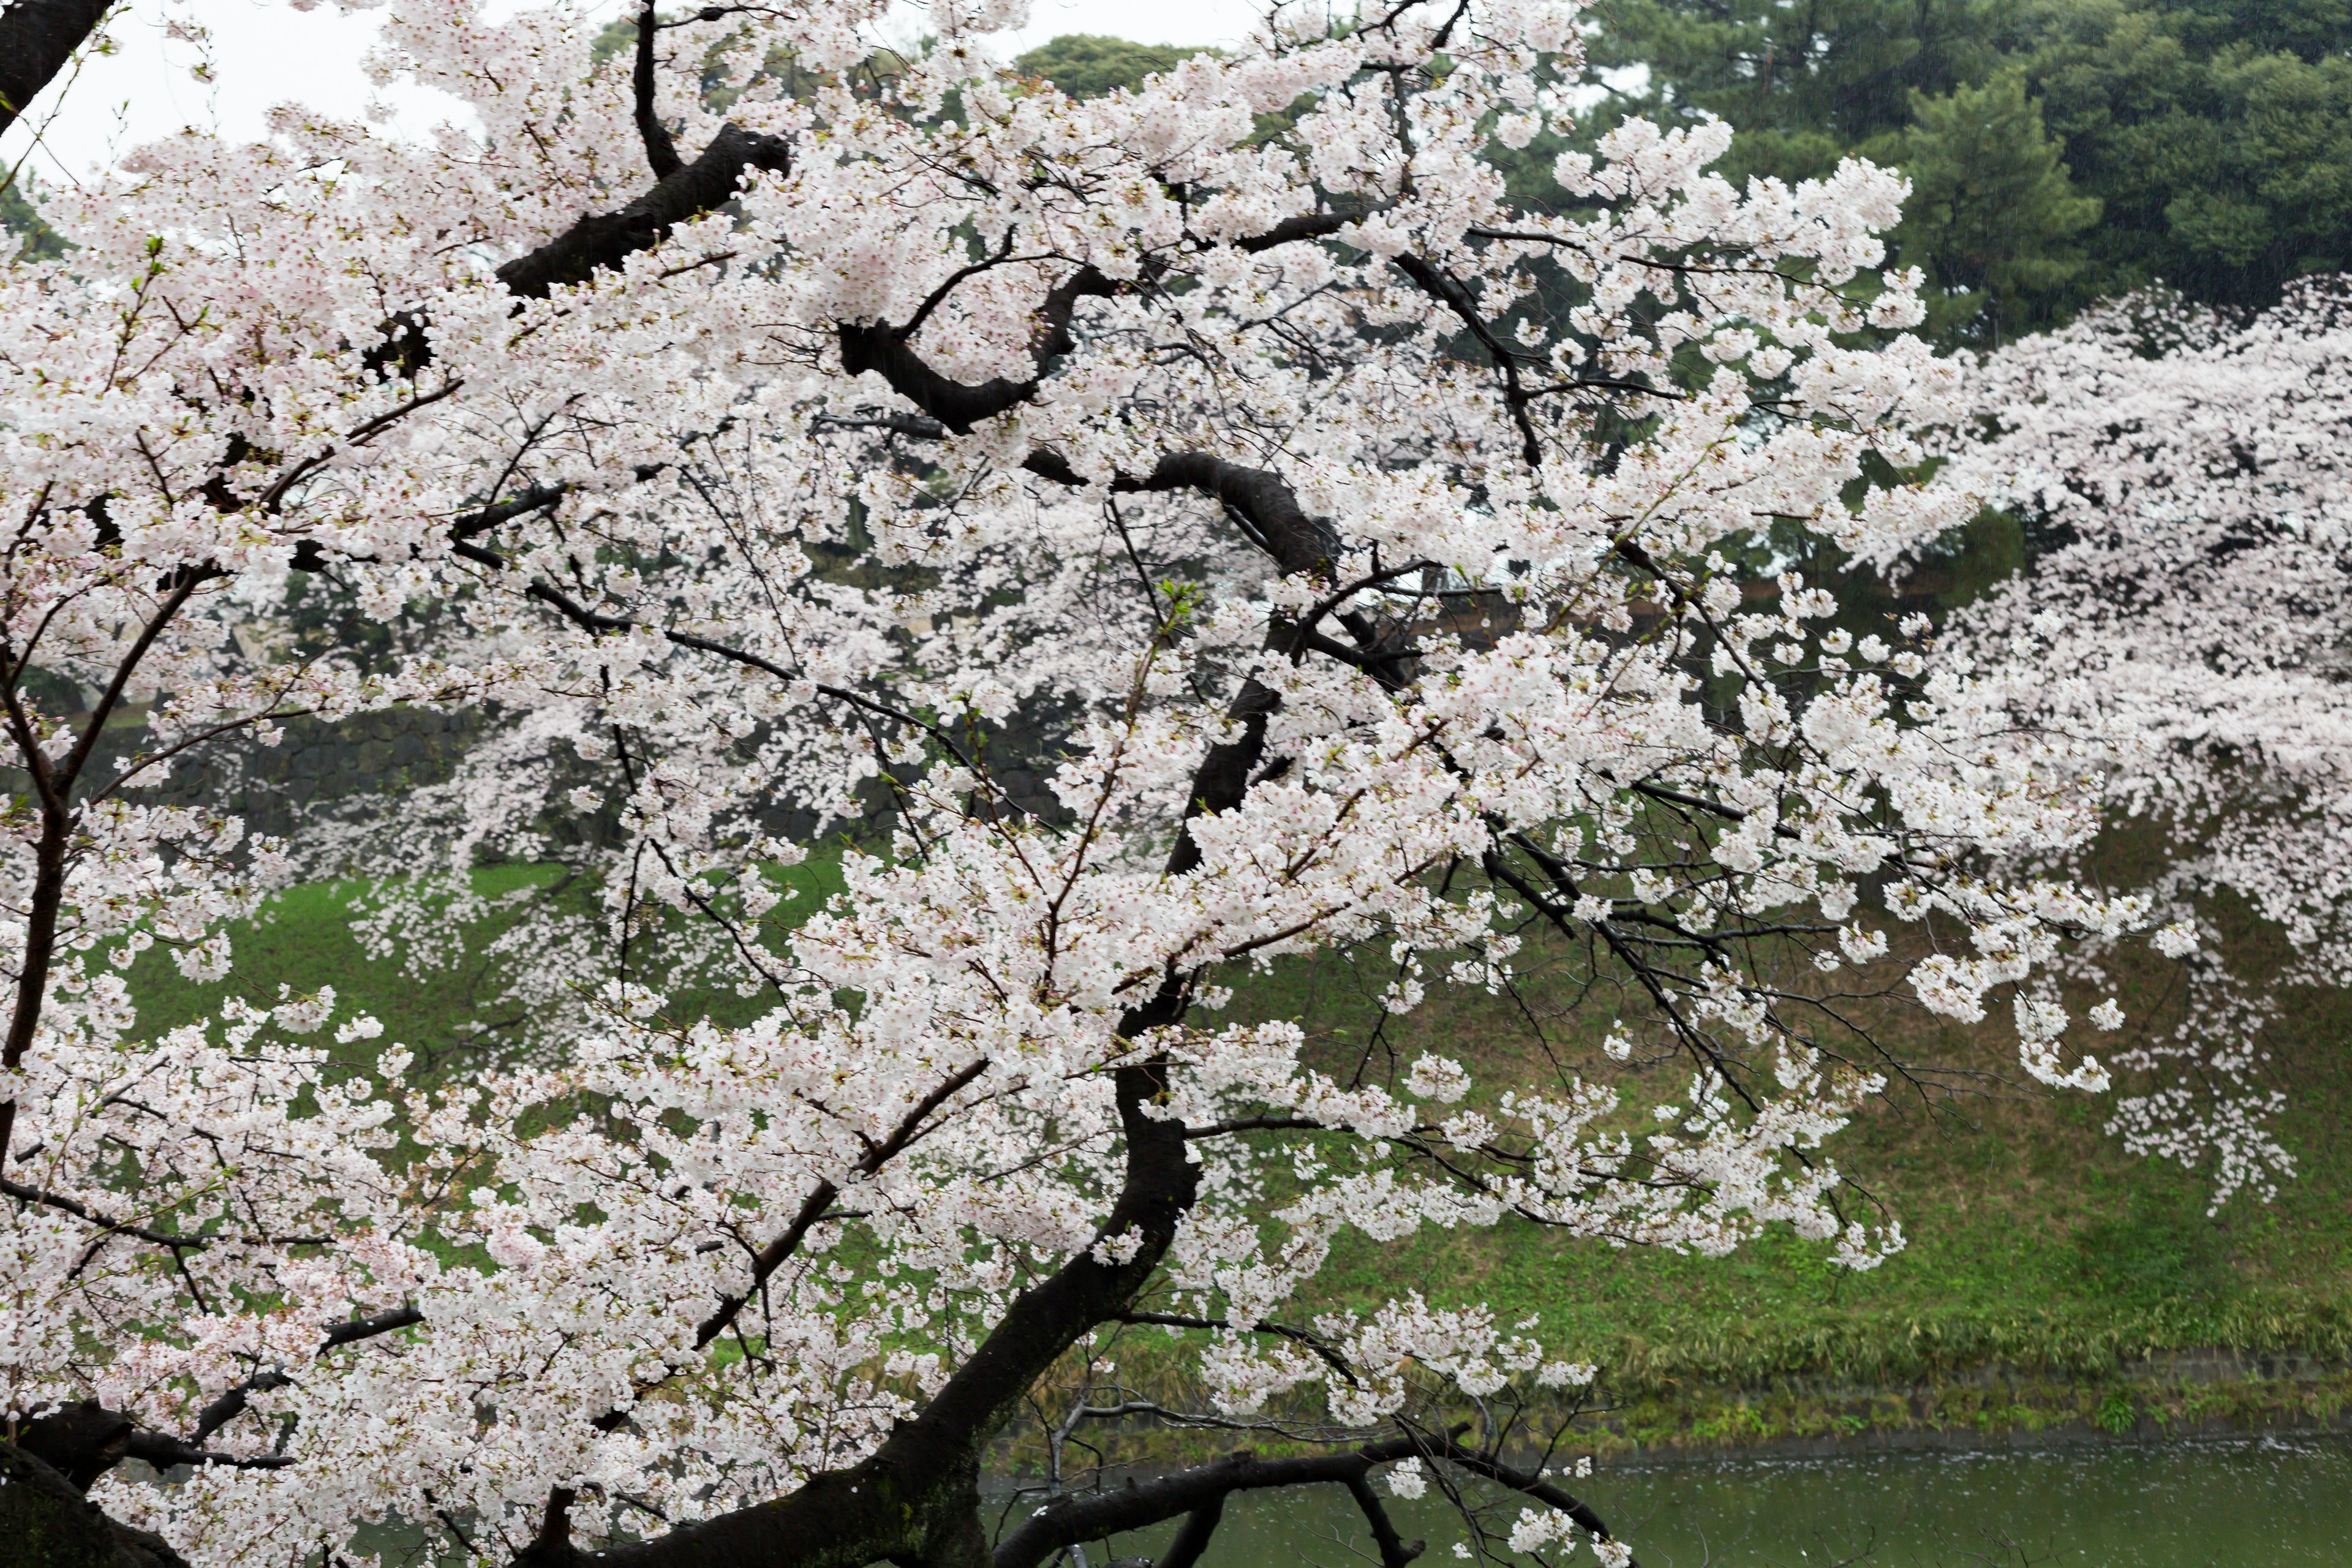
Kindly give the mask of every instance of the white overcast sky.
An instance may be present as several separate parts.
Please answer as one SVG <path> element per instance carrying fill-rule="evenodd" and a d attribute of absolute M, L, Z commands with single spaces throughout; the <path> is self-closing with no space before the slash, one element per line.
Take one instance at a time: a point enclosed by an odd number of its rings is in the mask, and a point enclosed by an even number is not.
<path fill-rule="evenodd" d="M 302 101 L 331 113 L 353 114 L 375 95 L 357 66 L 382 13 L 339 14 L 331 4 L 299 13 L 283 0 L 128 0 L 109 29 L 119 48 L 111 56 L 85 58 L 77 79 L 59 78 L 0 143 L 0 157 L 12 166 L 30 150 L 27 168 L 37 182 L 54 185 L 108 160 L 111 153 L 195 125 L 240 140 L 259 135 L 266 109 L 282 101 Z M 1020 48 L 1064 33 L 1105 33 L 1149 43 L 1210 45 L 1231 41 L 1247 31 L 1257 13 L 1256 0 L 1032 0 L 1031 25 L 1013 39 Z M 192 72 L 201 58 L 192 46 L 165 40 L 166 20 L 173 16 L 200 20 L 211 34 L 212 81 L 199 81 Z M 392 97 L 399 125 L 416 132 L 443 118 L 450 102 L 436 94 L 415 92 Z M 909 5 L 907 31 L 920 30 L 921 11 Z M 598 8 L 617 11 L 625 0 L 604 0 Z"/>

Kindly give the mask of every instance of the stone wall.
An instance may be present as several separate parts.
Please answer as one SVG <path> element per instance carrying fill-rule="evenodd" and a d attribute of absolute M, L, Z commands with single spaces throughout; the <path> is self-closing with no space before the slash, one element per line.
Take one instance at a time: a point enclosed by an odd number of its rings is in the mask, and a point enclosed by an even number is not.
<path fill-rule="evenodd" d="M 180 764 L 160 788 L 140 791 L 137 798 L 159 804 L 208 807 L 242 816 L 251 832 L 277 836 L 289 835 L 314 807 L 357 797 L 379 796 L 394 803 L 411 789 L 447 781 L 482 726 L 478 713 L 394 709 L 329 723 L 305 719 L 289 721 L 278 746 L 226 739 L 199 752 L 199 760 Z M 1066 721 L 1024 712 L 986 740 L 988 762 L 1000 784 L 1021 809 L 1053 819 L 1062 815 L 1046 784 L 1067 731 Z M 147 741 L 143 725 L 127 724 L 109 729 L 90 773 L 97 778 L 111 777 Z M 788 838 L 806 838 L 816 829 L 814 815 L 784 802 L 763 815 L 762 830 Z M 876 791 L 876 809 L 862 831 L 881 829 L 888 817 L 884 795 Z"/>
<path fill-rule="evenodd" d="M 217 742 L 198 753 L 200 760 L 179 764 L 161 787 L 139 792 L 138 798 L 159 804 L 205 806 L 242 816 L 252 832 L 285 836 L 313 805 L 377 794 L 395 799 L 412 788 L 447 780 L 480 724 L 477 714 L 395 708 L 331 723 L 307 719 L 289 721 L 274 748 L 246 740 Z M 137 753 L 147 739 L 143 725 L 110 728 L 92 767 L 95 776 L 108 777 Z"/>

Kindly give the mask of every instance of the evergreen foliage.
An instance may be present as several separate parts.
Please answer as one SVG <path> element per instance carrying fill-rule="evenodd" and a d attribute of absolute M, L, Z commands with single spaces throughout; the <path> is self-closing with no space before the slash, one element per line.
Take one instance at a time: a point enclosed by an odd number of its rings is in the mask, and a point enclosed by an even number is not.
<path fill-rule="evenodd" d="M 14 179 L 0 178 L 0 227 L 23 240 L 22 257 L 26 259 L 47 259 L 61 256 L 71 247 L 43 221 L 29 196 L 26 184 L 21 175 Z"/>
<path fill-rule="evenodd" d="M 1614 0 L 1591 55 L 1613 87 L 1590 130 L 1635 113 L 1680 121 L 1718 116 L 1741 128 L 1724 169 L 1734 176 L 1816 177 L 1855 153 L 1903 166 L 1917 188 L 1896 249 L 1942 292 L 1932 322 L 1948 340 L 1999 342 L 2063 318 L 2086 301 L 2162 280 L 2208 303 L 2268 305 L 2293 277 L 2343 267 L 2352 200 L 2352 6 L 2342 0 L 1834 0 L 1793 7 L 1769 0 Z"/>
<path fill-rule="evenodd" d="M 1091 98 L 1122 88 L 1135 89 L 1150 75 L 1168 69 L 1197 50 L 1165 45 L 1148 45 L 1109 36 L 1074 34 L 1059 36 L 1015 58 L 1014 66 L 1021 73 L 1044 79 L 1064 92 L 1076 98 Z"/>

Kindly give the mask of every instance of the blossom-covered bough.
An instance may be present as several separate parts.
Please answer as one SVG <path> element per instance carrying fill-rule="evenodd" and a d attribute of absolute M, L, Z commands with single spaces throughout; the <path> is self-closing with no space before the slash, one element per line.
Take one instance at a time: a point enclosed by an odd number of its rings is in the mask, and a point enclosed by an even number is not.
<path fill-rule="evenodd" d="M 1945 632 L 1948 656 L 1972 661 L 2028 728 L 2112 739 L 2107 794 L 2116 814 L 2152 825 L 2157 873 L 2148 889 L 2188 979 L 2179 1014 L 2127 1042 L 2116 1063 L 2153 1079 L 2147 1091 L 2118 1097 L 2113 1126 L 2131 1147 L 2213 1170 L 2216 1204 L 2247 1184 L 2269 1193 L 2294 1164 L 2270 1124 L 2284 1099 L 2263 1077 L 2260 1031 L 2277 1016 L 2284 987 L 2340 987 L 2352 978 L 2340 855 L 2352 794 L 2345 682 L 2348 432 L 2352 434 L 2352 321 L 2340 276 L 2306 279 L 2273 309 L 2236 321 L 2157 290 L 2105 304 L 2062 331 L 2013 344 L 1971 369 L 1945 481 L 2000 500 L 2048 540 L 2033 568 L 1956 617 Z M 2231 966 L 2221 922 L 2231 902 L 2284 937 L 2284 955 L 2246 974 Z M 2083 978 L 2102 978 L 2096 947 L 2076 955 Z"/>
<path fill-rule="evenodd" d="M 1859 486 L 1867 458 L 1916 466 L 1915 426 L 1952 417 L 1953 373 L 1909 336 L 1916 279 L 1875 273 L 1902 187 L 1882 170 L 1738 191 L 1706 171 L 1728 132 L 1628 127 L 1559 165 L 1559 212 L 1510 211 L 1484 147 L 1524 143 L 1561 111 L 1548 74 L 1576 52 L 1577 10 L 1515 0 L 1371 9 L 1338 30 L 1278 14 L 1255 46 L 1084 103 L 993 67 L 987 37 L 1016 7 L 938 5 L 925 50 L 877 56 L 877 5 L 726 5 L 641 24 L 637 50 L 600 65 L 578 11 L 390 5 L 376 68 L 455 95 L 472 115 L 421 143 L 290 107 L 258 147 L 182 135 L 49 207 L 79 249 L 8 269 L 0 307 L 0 695 L 18 788 L 8 809 L 0 1393 L 16 1503 L 87 1487 L 131 1555 L 223 1564 L 364 1561 L 387 1521 L 486 1563 L 1036 1564 L 1100 1537 L 1181 1520 L 1162 1566 L 1196 1559 L 1236 1489 L 1344 1485 L 1389 1565 L 1412 1557 L 1373 1485 L 1507 1500 L 1481 1544 L 1628 1557 L 1548 1461 L 1588 1367 L 1471 1306 L 1318 1302 L 1312 1285 L 1335 1240 L 1506 1221 L 1717 1255 L 1780 1223 L 1868 1268 L 1901 1240 L 1848 1208 L 1822 1144 L 1904 1062 L 1863 1026 L 1893 987 L 1962 1018 L 2012 997 L 2025 1069 L 2056 1086 L 2102 1081 L 2037 975 L 2074 942 L 2120 938 L 2147 907 L 2003 868 L 2076 848 L 2097 826 L 2106 737 L 2015 738 L 2006 691 L 1938 662 L 1918 623 L 1857 638 L 1795 577 L 1756 611 L 1730 556 L 1776 520 L 1861 549 L 1942 531 L 1975 508 L 1962 491 Z M 208 744 L 403 703 L 484 712 L 483 743 L 438 803 L 463 822 L 455 858 L 544 850 L 551 811 L 609 814 L 586 866 L 608 903 L 601 948 L 537 927 L 539 996 L 591 998 L 513 1067 L 430 1078 L 396 1044 L 349 1068 L 377 1026 L 319 994 L 233 1002 L 202 1025 L 142 1032 L 120 971 L 156 943 L 200 979 L 229 972 L 226 937 L 299 853 L 141 793 Z M 1580 963 L 1606 1026 L 1492 1084 L 1451 1058 L 1323 1062 L 1295 1024 L 1220 1017 L 1252 967 L 1324 948 L 1382 944 L 1401 1011 L 1433 984 L 1503 987 L 1529 940 Z M 1061 1459 L 1097 1423 L 1159 1417 L 1302 1443 L 1105 1489 Z M 849 813 L 881 798 L 895 826 L 887 854 L 843 854 L 846 892 L 779 937 L 780 807 Z M 1048 805 L 1023 810 L 988 765 L 987 732 L 1024 704 L 1067 717 Z M 1039 1401 L 1053 1473 L 1004 1529 L 981 1499 L 987 1447 Z M 761 1007 L 748 1025 L 700 1017 L 639 943 L 663 931 Z M 1108 1363 L 1139 1335 L 1180 1336 L 1208 1403 L 1178 1411 Z M 189 1468 L 168 1488 L 124 1479 L 121 1458 Z M 374 928 L 431 942 L 430 900 Z M 125 762 L 101 738 L 135 707 L 144 737 Z M 1528 307 L 1540 276 L 1580 301 L 1556 319 Z"/>

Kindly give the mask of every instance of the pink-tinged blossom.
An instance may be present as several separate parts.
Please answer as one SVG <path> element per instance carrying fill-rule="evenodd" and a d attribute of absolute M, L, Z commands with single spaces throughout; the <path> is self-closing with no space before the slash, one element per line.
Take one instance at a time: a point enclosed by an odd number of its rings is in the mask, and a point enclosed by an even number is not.
<path fill-rule="evenodd" d="M 138 151 L 48 210 L 81 248 L 0 278 L 0 636 L 18 670 L 4 729 L 31 788 L 0 816 L 0 942 L 20 985 L 0 1158 L 26 1194 L 0 1216 L 0 1418 L 93 1398 L 211 1459 L 168 1490 L 107 1479 L 96 1495 L 205 1566 L 352 1543 L 383 1519 L 459 1521 L 485 1557 L 682 1531 L 865 1485 L 1013 1366 L 994 1412 L 1116 1330 L 1188 1331 L 1221 1419 L 1307 1400 L 1335 1423 L 1397 1431 L 1434 1396 L 1584 1384 L 1576 1349 L 1418 1295 L 1293 1321 L 1336 1242 L 1510 1222 L 1719 1258 L 1780 1225 L 1864 1268 L 1901 1247 L 1900 1229 L 1846 1218 L 1828 1144 L 1884 1081 L 1791 982 L 1912 990 L 1954 1018 L 2008 1018 L 2037 1078 L 2086 1087 L 2100 1072 L 2043 983 L 2077 948 L 2145 929 L 2152 904 L 2050 872 L 2094 837 L 2134 714 L 2020 738 L 2015 684 L 1912 621 L 1853 641 L 1801 582 L 1755 609 L 1725 565 L 1771 517 L 1854 550 L 1895 550 L 1967 514 L 1945 487 L 1847 493 L 1959 416 L 1963 374 L 1914 341 L 1917 278 L 1876 276 L 1903 182 L 1858 162 L 1795 186 L 1713 174 L 1729 129 L 1626 126 L 1558 168 L 1566 213 L 1513 211 L 1486 146 L 1535 134 L 1541 52 L 1575 50 L 1579 8 L 1528 0 L 1419 6 L 1338 35 L 1286 7 L 1255 46 L 1085 103 L 997 69 L 990 52 L 1018 5 L 940 6 L 938 47 L 854 76 L 880 2 L 708 12 L 664 25 L 649 110 L 686 159 L 739 149 L 721 190 L 572 268 L 577 220 L 656 189 L 625 57 L 598 66 L 582 12 L 392 0 L 371 69 L 457 95 L 472 115 L 416 143 L 294 106 L 252 147 L 193 133 Z M 468 875 L 486 858 L 565 863 L 595 908 L 530 900 L 491 953 L 528 1037 L 476 1072 L 422 1074 L 395 1041 L 362 1075 L 335 1049 L 380 1034 L 321 991 L 143 1030 L 117 967 L 160 942 L 197 979 L 230 971 L 229 926 L 296 874 L 367 874 L 360 940 L 420 977 L 447 971 L 492 903 Z M 1285 957 L 1366 946 L 1391 963 L 1391 1012 L 1452 984 L 1502 988 L 1533 921 L 1625 981 L 1601 1050 L 1529 1084 L 1494 1084 L 1441 1048 L 1396 1077 L 1327 1062 L 1297 1025 L 1216 1016 L 1253 972 Z M 398 708 L 472 714 L 463 763 L 398 809 L 254 843 L 233 819 L 139 799 L 221 740 Z M 892 838 L 840 858 L 844 891 L 778 937 L 785 815 L 835 826 L 887 808 Z M 981 740 L 1024 711 L 1061 725 L 1037 790 L 1016 799 Z M 146 706 L 131 775 L 59 780 L 125 702 Z M 729 1026 L 677 1000 L 722 984 L 758 1005 Z M 1072 1300 L 1109 1305 L 1018 1343 L 1023 1325 Z M 841 1554 L 921 1556 L 889 1523 Z M 1946 945 L 1906 970 L 1889 918 Z M 1576 297 L 1549 318 L 1538 273 Z"/>

